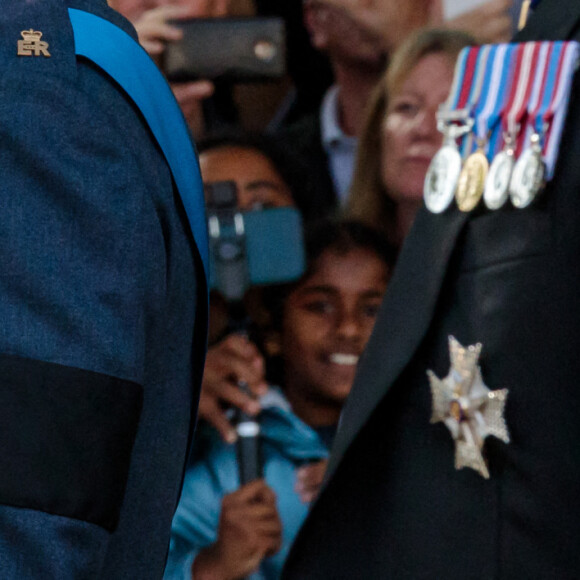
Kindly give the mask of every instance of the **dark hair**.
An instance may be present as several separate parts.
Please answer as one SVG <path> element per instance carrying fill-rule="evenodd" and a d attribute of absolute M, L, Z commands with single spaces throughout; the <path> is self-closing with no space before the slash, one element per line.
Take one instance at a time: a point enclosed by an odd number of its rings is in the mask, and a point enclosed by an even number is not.
<path fill-rule="evenodd" d="M 395 247 L 378 231 L 358 221 L 335 218 L 325 218 L 309 224 L 305 228 L 305 242 L 306 268 L 304 273 L 298 281 L 293 283 L 264 289 L 263 298 L 263 303 L 268 313 L 269 321 L 269 328 L 262 330 L 264 338 L 271 333 L 278 333 L 282 332 L 285 302 L 292 291 L 316 272 L 318 266 L 317 262 L 324 252 L 331 250 L 340 255 L 345 255 L 351 251 L 358 249 L 365 249 L 373 253 L 387 265 L 387 275 L 390 276 L 394 267 L 397 253 Z M 273 384 L 282 384 L 284 363 L 281 353 L 274 354 L 270 352 L 267 361 L 267 378 Z"/>
<path fill-rule="evenodd" d="M 289 294 L 299 285 L 314 274 L 318 265 L 317 261 L 324 252 L 331 250 L 340 255 L 345 255 L 354 249 L 365 249 L 371 251 L 386 264 L 389 276 L 394 268 L 396 257 L 396 248 L 381 233 L 358 221 L 333 218 L 325 218 L 306 226 L 304 239 L 306 259 L 306 268 L 304 273 L 297 282 L 273 288 L 265 296 L 266 307 L 270 313 L 272 328 L 278 331 L 282 329 L 282 323 L 284 303 Z"/>
<path fill-rule="evenodd" d="M 301 279 L 305 280 L 314 273 L 317 261 L 324 252 L 330 249 L 343 256 L 354 249 L 366 249 L 376 254 L 387 266 L 390 271 L 394 265 L 396 253 L 394 246 L 388 242 L 382 234 L 358 221 L 332 218 L 326 218 L 307 226 L 305 230 L 305 248 L 307 268 Z"/>
<path fill-rule="evenodd" d="M 288 187 L 296 206 L 304 217 L 305 209 L 309 206 L 307 202 L 309 196 L 303 185 L 307 182 L 307 169 L 303 162 L 294 154 L 282 146 L 281 142 L 273 137 L 259 133 L 247 133 L 240 131 L 228 131 L 209 135 L 197 143 L 197 150 L 199 154 L 213 150 L 231 147 L 237 147 L 258 152 L 270 161 Z"/>

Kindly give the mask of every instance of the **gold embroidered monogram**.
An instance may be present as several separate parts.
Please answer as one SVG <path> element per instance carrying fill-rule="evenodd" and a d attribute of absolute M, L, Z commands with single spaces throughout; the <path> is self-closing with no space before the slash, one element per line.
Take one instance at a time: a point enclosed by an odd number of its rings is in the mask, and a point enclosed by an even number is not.
<path fill-rule="evenodd" d="M 42 36 L 42 32 L 31 29 L 29 30 L 21 31 L 22 40 L 18 40 L 18 56 L 39 56 L 50 57 L 51 55 L 48 50 L 49 46 L 47 42 L 41 40 Z"/>

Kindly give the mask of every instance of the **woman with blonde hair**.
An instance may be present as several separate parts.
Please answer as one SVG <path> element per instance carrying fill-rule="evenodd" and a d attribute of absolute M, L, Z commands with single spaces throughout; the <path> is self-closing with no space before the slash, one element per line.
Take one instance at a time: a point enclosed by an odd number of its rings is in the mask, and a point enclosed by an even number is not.
<path fill-rule="evenodd" d="M 361 221 L 383 232 L 394 245 L 400 246 L 411 226 L 416 212 L 422 203 L 423 183 L 430 161 L 442 143 L 442 134 L 437 130 L 436 113 L 439 105 L 446 99 L 452 83 L 455 61 L 462 48 L 477 43 L 472 37 L 460 31 L 428 29 L 414 34 L 396 51 L 387 70 L 371 97 L 358 148 L 355 172 L 346 211 L 348 216 Z"/>

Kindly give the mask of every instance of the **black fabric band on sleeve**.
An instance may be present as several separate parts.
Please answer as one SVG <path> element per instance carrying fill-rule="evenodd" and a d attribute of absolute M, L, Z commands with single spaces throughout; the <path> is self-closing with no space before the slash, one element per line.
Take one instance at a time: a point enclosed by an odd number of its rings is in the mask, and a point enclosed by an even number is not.
<path fill-rule="evenodd" d="M 0 504 L 32 509 L 94 523 L 112 532 L 117 525 L 127 482 L 132 449 L 136 435 L 143 401 L 143 389 L 139 384 L 98 373 L 20 357 L 0 355 Z"/>

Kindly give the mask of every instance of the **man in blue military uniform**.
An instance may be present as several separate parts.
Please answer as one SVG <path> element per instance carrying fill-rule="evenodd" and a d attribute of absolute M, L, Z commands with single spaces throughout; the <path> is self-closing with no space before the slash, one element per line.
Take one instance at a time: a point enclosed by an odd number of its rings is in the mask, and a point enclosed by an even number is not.
<path fill-rule="evenodd" d="M 56 578 L 160 578 L 163 572 L 172 517 L 178 497 L 196 406 L 205 349 L 207 294 L 203 262 L 206 252 L 202 194 L 195 155 L 176 105 L 161 80 L 151 75 L 150 62 L 136 43 L 130 25 L 102 0 L 7 0 L 0 13 L 0 61 L 2 65 L 0 108 L 1 241 L 0 316 L 0 577 L 9 579 Z M 177 160 L 155 121 L 155 111 L 163 111 L 162 120 L 173 127 L 179 151 L 190 152 Z M 141 67 L 145 72 L 147 92 L 139 84 Z"/>
<path fill-rule="evenodd" d="M 287 560 L 284 578 L 332 580 L 351 578 L 380 579 L 576 579 L 580 577 L 580 503 L 577 496 L 580 477 L 580 399 L 578 381 L 580 374 L 580 268 L 580 163 L 580 76 L 576 73 L 555 174 L 535 203 L 522 210 L 509 204 L 494 212 L 481 207 L 465 214 L 455 206 L 437 215 L 421 209 L 408 236 L 344 412 L 329 463 L 329 477 Z M 580 4 L 575 0 L 542 0 L 516 40 L 580 39 Z M 488 386 L 496 400 L 494 413 L 471 414 L 472 407 L 490 398 L 482 383 Z M 479 456 L 477 440 L 470 443 L 458 433 L 492 433 Z M 481 401 L 463 401 L 463 381 L 467 376 Z M 450 386 L 457 386 L 458 393 L 444 392 Z M 448 394 L 449 405 L 439 405 Z"/>

